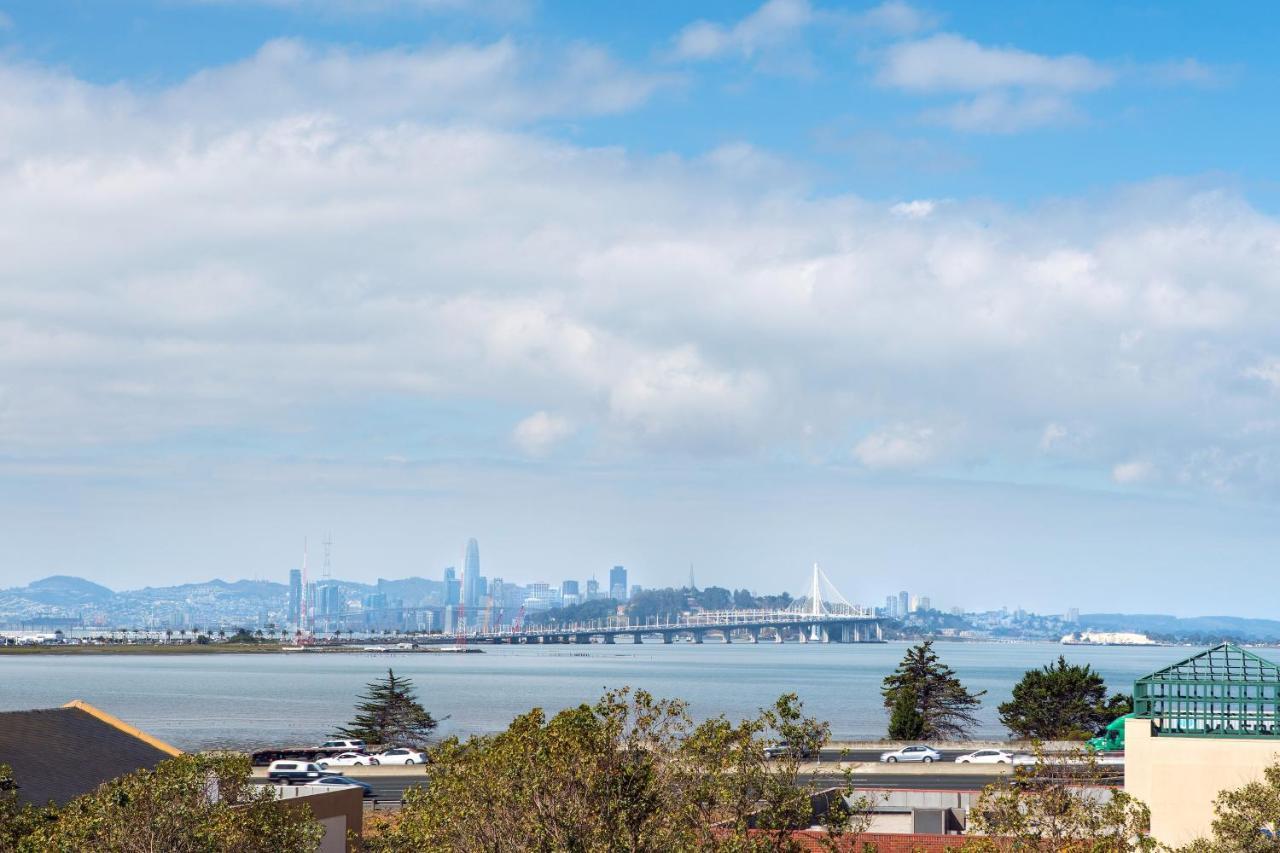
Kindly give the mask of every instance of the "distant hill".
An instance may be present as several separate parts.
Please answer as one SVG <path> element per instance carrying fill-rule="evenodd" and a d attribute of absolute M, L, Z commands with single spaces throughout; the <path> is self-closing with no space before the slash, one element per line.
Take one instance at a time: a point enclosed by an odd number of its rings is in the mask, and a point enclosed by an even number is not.
<path fill-rule="evenodd" d="M 1228 637 L 1252 640 L 1280 640 L 1280 620 L 1223 616 L 1179 617 L 1163 614 L 1082 613 L 1079 620 L 1080 627 L 1105 631 L 1133 631 L 1177 637 L 1210 639 Z"/>
<path fill-rule="evenodd" d="M 62 575 L 54 575 L 33 582 L 24 587 L 7 590 L 11 594 L 24 597 L 36 603 L 58 607 L 73 607 L 94 604 L 104 604 L 112 600 L 115 594 L 111 589 L 78 577 Z"/>

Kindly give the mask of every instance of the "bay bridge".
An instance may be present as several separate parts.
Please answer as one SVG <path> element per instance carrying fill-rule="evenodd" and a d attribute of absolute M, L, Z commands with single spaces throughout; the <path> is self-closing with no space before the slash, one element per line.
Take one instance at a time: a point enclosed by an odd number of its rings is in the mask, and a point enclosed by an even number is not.
<path fill-rule="evenodd" d="M 883 642 L 881 620 L 872 610 L 851 604 L 836 589 L 816 563 L 804 594 L 785 609 L 738 609 L 697 612 L 678 616 L 637 621 L 621 615 L 579 623 L 550 624 L 526 627 L 519 623 L 487 629 L 479 628 L 431 639 L 417 638 L 422 641 L 504 644 L 575 644 L 659 641 L 666 645 L 682 640 L 702 645 L 710 636 L 722 643 L 796 642 L 843 643 Z"/>

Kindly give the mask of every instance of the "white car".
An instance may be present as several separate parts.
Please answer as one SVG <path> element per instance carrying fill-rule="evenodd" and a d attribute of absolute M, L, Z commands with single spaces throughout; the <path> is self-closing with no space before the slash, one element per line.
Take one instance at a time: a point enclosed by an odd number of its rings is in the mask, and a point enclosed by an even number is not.
<path fill-rule="evenodd" d="M 355 766 L 378 765 L 380 762 L 378 758 L 365 754 L 353 752 L 345 752 L 335 756 L 322 758 L 316 762 L 323 770 L 333 766 Z"/>
<path fill-rule="evenodd" d="M 942 760 L 942 754 L 928 746 L 920 745 L 911 745 L 892 751 L 883 753 L 880 757 L 880 762 L 890 763 L 907 762 L 917 762 L 930 763 Z"/>
<path fill-rule="evenodd" d="M 410 765 L 427 763 L 427 756 L 424 752 L 403 748 L 393 748 L 380 753 L 376 757 L 382 765 Z"/>
<path fill-rule="evenodd" d="M 957 764 L 1013 764 L 1015 757 L 1013 753 L 1007 751 L 994 749 L 981 749 L 964 755 L 958 756 L 955 760 Z"/>

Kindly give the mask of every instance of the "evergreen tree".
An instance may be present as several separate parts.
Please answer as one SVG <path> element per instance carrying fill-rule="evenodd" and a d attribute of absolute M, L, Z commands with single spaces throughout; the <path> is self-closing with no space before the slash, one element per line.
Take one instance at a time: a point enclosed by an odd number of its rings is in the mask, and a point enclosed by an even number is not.
<path fill-rule="evenodd" d="M 417 700 L 412 681 L 394 675 L 393 670 L 389 669 L 387 677 L 368 684 L 366 694 L 361 696 L 356 708 L 357 713 L 346 727 L 338 729 L 336 733 L 340 737 L 364 740 L 371 744 L 391 745 L 403 747 L 422 748 L 426 746 L 429 737 L 439 724 Z"/>
<path fill-rule="evenodd" d="M 897 740 L 916 740 L 922 737 L 924 722 L 922 717 L 917 709 L 917 701 L 914 691 L 908 688 L 899 692 L 893 706 L 890 719 L 888 734 L 890 738 Z"/>
<path fill-rule="evenodd" d="M 1112 720 L 1132 710 L 1128 696 L 1117 694 L 1108 699 L 1103 677 L 1088 665 L 1071 665 L 1061 655 L 1056 664 L 1026 672 L 1020 682 L 1013 688 L 1011 700 L 998 706 L 1001 722 L 1016 736 L 1024 738 L 1053 739 L 1073 739 L 1090 737 Z"/>
<path fill-rule="evenodd" d="M 961 738 L 978 722 L 973 711 L 981 704 L 980 698 L 985 692 L 972 693 L 963 686 L 951 668 L 941 663 L 932 649 L 932 641 L 926 641 L 909 649 L 897 669 L 883 680 L 882 693 L 885 708 L 892 710 L 898 705 L 905 691 L 914 695 L 914 708 L 920 719 L 919 739 L 947 738 Z"/>

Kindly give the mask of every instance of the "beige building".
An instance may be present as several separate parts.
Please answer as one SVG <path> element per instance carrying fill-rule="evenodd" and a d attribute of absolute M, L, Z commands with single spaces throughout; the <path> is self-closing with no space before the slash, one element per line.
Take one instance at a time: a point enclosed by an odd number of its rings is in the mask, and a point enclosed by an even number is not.
<path fill-rule="evenodd" d="M 1280 759 L 1280 667 L 1251 652 L 1223 644 L 1138 680 L 1135 685 L 1135 716 L 1125 723 L 1125 790 L 1150 806 L 1153 837 L 1167 845 L 1180 845 L 1210 833 L 1217 793 L 1261 779 L 1265 768 Z"/>

